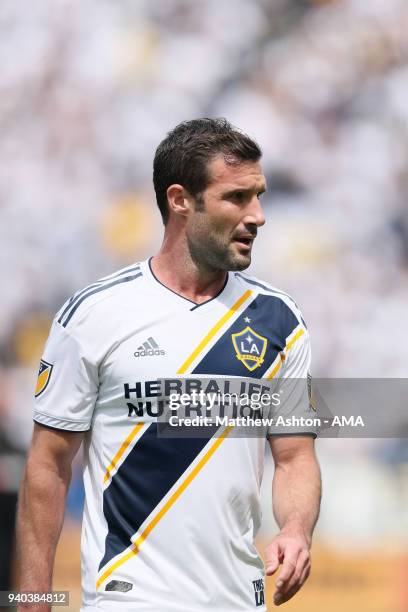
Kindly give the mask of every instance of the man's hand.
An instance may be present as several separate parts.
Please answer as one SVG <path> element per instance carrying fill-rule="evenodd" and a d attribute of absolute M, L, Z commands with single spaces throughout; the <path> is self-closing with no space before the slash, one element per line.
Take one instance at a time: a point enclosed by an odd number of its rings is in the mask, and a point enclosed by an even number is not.
<path fill-rule="evenodd" d="M 301 535 L 287 535 L 282 532 L 276 536 L 272 542 L 266 549 L 266 575 L 271 576 L 278 570 L 279 565 L 283 565 L 276 582 L 276 590 L 274 594 L 274 602 L 276 606 L 286 602 L 294 596 L 304 583 L 310 574 L 311 565 L 311 561 L 309 549 L 309 544 L 305 536 Z"/>

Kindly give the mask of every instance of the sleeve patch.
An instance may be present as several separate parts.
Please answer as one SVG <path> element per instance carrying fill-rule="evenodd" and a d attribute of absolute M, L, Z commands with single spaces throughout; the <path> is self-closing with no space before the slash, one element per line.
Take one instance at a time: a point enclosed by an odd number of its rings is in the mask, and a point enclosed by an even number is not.
<path fill-rule="evenodd" d="M 50 380 L 53 368 L 53 364 L 51 364 L 42 359 L 41 359 L 40 363 L 39 370 L 35 392 L 35 397 L 39 396 L 44 392 L 47 387 Z"/>

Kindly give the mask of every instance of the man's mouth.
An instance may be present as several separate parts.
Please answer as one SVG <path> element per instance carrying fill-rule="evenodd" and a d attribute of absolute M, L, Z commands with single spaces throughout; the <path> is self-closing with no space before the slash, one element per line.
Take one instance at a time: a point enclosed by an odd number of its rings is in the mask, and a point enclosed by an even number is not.
<path fill-rule="evenodd" d="M 251 248 L 253 242 L 255 238 L 255 236 L 250 234 L 246 234 L 244 235 L 240 235 L 233 238 L 234 242 L 238 243 L 241 246 L 247 249 Z"/>

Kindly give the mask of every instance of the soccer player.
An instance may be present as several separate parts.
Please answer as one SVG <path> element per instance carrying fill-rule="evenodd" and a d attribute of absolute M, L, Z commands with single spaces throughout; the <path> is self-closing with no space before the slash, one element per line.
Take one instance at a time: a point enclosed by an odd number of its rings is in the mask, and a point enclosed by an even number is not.
<path fill-rule="evenodd" d="M 83 612 L 102 610 L 129 612 L 234 612 L 265 611 L 264 576 L 274 574 L 281 565 L 273 601 L 278 605 L 292 598 L 309 576 L 312 532 L 318 516 L 320 497 L 320 472 L 314 452 L 314 429 L 298 430 L 296 435 L 285 435 L 285 428 L 267 429 L 263 437 L 239 437 L 232 426 L 220 426 L 212 436 L 160 437 L 157 418 L 170 392 L 195 388 L 206 379 L 213 390 L 220 379 L 232 384 L 238 380 L 269 384 L 275 377 L 301 379 L 306 390 L 310 361 L 309 335 L 299 309 L 288 295 L 242 272 L 250 265 L 253 241 L 265 221 L 259 198 L 266 188 L 257 143 L 222 119 L 199 119 L 181 123 L 167 135 L 156 151 L 153 177 L 157 200 L 164 224 L 164 239 L 158 254 L 148 260 L 136 263 L 96 282 L 75 294 L 57 313 L 41 360 L 34 412 L 35 427 L 19 502 L 18 543 L 21 590 L 50 591 L 54 556 L 63 521 L 65 499 L 70 480 L 71 462 L 83 441 L 85 457 L 84 483 L 86 496 L 82 535 Z M 253 542 L 261 521 L 259 496 L 266 436 L 276 465 L 273 483 L 273 509 L 280 530 L 267 547 L 265 569 Z M 307 391 L 288 407 L 282 406 L 282 414 L 310 415 Z M 44 603 L 30 609 L 40 612 L 51 609 Z"/>

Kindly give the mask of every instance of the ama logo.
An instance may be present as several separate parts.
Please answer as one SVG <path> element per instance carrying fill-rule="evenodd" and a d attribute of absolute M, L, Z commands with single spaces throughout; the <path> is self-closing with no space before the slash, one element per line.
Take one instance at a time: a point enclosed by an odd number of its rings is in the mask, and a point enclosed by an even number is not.
<path fill-rule="evenodd" d="M 267 345 L 267 339 L 256 332 L 251 327 L 247 326 L 242 331 L 231 335 L 233 345 L 235 349 L 237 359 L 242 362 L 249 371 L 252 371 L 261 366 L 264 361 Z"/>

